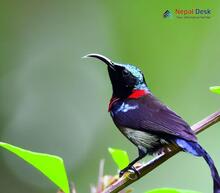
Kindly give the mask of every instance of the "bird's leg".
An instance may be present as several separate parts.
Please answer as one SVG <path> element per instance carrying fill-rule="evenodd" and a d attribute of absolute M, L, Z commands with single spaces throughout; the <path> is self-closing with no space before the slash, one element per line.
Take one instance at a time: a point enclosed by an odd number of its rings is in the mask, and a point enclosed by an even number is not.
<path fill-rule="evenodd" d="M 147 153 L 146 151 L 138 148 L 139 154 L 139 156 L 130 163 L 129 164 L 127 167 L 120 171 L 119 176 L 120 177 L 126 172 L 129 170 L 129 169 L 134 171 L 137 175 L 138 177 L 139 175 L 139 173 L 134 166 L 134 164 L 143 158 Z"/>
<path fill-rule="evenodd" d="M 133 166 L 136 162 L 140 160 L 141 159 L 138 155 L 138 157 L 130 163 L 129 164 L 129 165 L 120 171 L 119 176 L 120 177 L 126 172 L 130 169 L 134 171 L 136 173 L 138 173 L 134 166 Z"/>

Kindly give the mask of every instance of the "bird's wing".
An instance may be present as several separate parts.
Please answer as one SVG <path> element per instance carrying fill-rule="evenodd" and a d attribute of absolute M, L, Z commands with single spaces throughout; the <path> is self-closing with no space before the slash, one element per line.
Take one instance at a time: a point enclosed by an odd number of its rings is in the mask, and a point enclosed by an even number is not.
<path fill-rule="evenodd" d="M 115 119 L 115 123 L 120 127 L 128 127 L 134 129 L 150 132 L 162 136 L 160 137 L 165 137 L 170 136 L 182 138 L 191 141 L 196 141 L 196 137 L 190 127 L 183 119 L 153 96 L 153 95 L 149 94 L 149 95 L 142 97 L 138 99 L 132 99 L 125 101 L 131 106 L 138 105 L 138 108 L 132 110 L 128 110 L 126 113 L 122 112 L 118 112 L 113 119 Z"/>

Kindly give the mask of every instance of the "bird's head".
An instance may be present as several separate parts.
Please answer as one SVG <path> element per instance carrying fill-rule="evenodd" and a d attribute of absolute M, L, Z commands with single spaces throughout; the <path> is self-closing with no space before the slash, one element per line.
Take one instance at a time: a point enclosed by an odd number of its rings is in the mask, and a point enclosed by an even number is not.
<path fill-rule="evenodd" d="M 149 90 L 145 81 L 144 75 L 143 74 L 140 69 L 130 64 L 119 64 L 112 61 L 108 58 L 102 55 L 98 54 L 89 54 L 83 57 L 86 58 L 90 57 L 98 59 L 106 64 L 107 64 L 108 71 L 110 79 L 112 84 L 113 92 L 113 96 L 115 97 L 122 98 L 126 98 L 130 96 L 135 90 L 143 90 L 147 91 Z"/>

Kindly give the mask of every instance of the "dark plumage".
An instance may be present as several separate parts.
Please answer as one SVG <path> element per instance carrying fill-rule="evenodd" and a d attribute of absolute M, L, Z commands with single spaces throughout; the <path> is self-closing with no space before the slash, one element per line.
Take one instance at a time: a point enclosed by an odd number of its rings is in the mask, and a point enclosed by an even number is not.
<path fill-rule="evenodd" d="M 156 134 L 161 135 L 164 139 L 176 137 L 180 137 L 187 140 L 192 141 L 196 141 L 195 135 L 188 124 L 179 116 L 168 108 L 168 107 L 164 105 L 158 100 L 150 93 L 148 94 L 136 99 L 128 99 L 120 100 L 116 102 L 112 105 L 111 112 L 112 117 L 117 127 L 128 127 L 133 129 Z M 136 106 L 137 108 L 129 110 L 125 113 L 122 111 L 117 111 L 122 103 L 126 104 L 130 106 Z"/>
<path fill-rule="evenodd" d="M 202 156 L 206 161 L 210 168 L 214 184 L 214 193 L 220 193 L 220 180 L 218 172 L 213 161 L 207 152 L 198 144 L 196 136 L 187 123 L 179 116 L 153 96 L 146 84 L 144 76 L 138 68 L 132 65 L 126 64 L 118 64 L 103 56 L 98 54 L 90 54 L 85 57 L 92 57 L 97 58 L 107 64 L 109 75 L 112 85 L 113 92 L 109 107 L 109 111 L 114 122 L 124 136 L 126 137 L 138 148 L 139 156 L 134 160 L 124 169 L 120 173 L 121 176 L 129 169 L 134 169 L 133 164 L 148 154 L 153 154 L 161 150 L 165 144 L 174 143 L 185 151 L 197 156 Z"/>

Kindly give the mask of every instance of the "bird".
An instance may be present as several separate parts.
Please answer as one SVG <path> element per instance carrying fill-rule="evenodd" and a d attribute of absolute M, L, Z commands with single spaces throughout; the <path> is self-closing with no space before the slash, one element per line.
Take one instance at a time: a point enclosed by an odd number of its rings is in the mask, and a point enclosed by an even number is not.
<path fill-rule="evenodd" d="M 203 157 L 210 169 L 213 180 L 213 185 L 214 193 L 220 193 L 220 178 L 218 172 L 212 159 L 203 147 L 199 143 L 193 131 L 187 122 L 185 121 L 177 114 L 153 95 L 146 82 L 144 75 L 140 69 L 134 65 L 130 64 L 122 64 L 114 62 L 101 54 L 91 53 L 82 58 L 94 58 L 99 60 L 106 64 L 107 66 L 109 76 L 112 86 L 112 96 L 109 104 L 108 111 L 109 111 L 114 123 L 121 133 L 132 143 L 138 148 L 138 157 L 132 161 L 130 164 L 119 172 L 120 177 L 129 170 L 133 170 L 136 171 L 133 165 L 147 155 L 153 155 L 159 152 L 168 144 L 173 144 L 181 148 L 181 150 L 198 157 Z"/>

